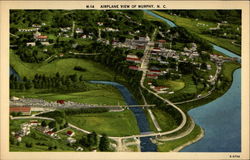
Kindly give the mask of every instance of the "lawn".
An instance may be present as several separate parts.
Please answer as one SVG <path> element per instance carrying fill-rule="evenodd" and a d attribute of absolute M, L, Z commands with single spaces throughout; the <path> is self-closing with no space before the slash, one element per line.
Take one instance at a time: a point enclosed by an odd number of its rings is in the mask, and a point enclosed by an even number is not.
<path fill-rule="evenodd" d="M 52 75 L 58 72 L 62 75 L 66 75 L 73 74 L 75 73 L 79 75 L 83 75 L 85 81 L 86 80 L 105 80 L 112 81 L 114 77 L 114 72 L 106 67 L 98 63 L 94 62 L 90 60 L 73 58 L 62 59 L 58 59 L 50 63 L 46 63 L 46 62 L 38 64 L 34 63 L 28 63 L 21 61 L 19 57 L 12 52 L 10 52 L 10 64 L 16 71 L 21 77 L 25 76 L 29 79 L 33 79 L 33 78 L 36 73 L 41 74 Z M 86 71 L 85 72 L 75 71 L 74 68 L 75 66 L 79 66 L 86 69 Z M 116 77 L 120 80 L 124 80 L 122 77 L 118 76 Z"/>
<path fill-rule="evenodd" d="M 157 149 L 160 152 L 167 152 L 171 151 L 180 146 L 194 139 L 201 133 L 201 129 L 200 127 L 196 125 L 193 131 L 188 135 L 182 138 L 175 140 L 164 142 L 160 142 L 164 144 L 158 144 Z"/>
<path fill-rule="evenodd" d="M 88 84 L 89 91 L 78 92 L 70 93 L 60 93 L 54 92 L 54 93 L 47 90 L 37 89 L 32 89 L 24 91 L 22 91 L 10 90 L 10 96 L 15 96 L 19 97 L 23 96 L 27 98 L 36 98 L 43 99 L 47 101 L 55 101 L 61 99 L 68 101 L 83 103 L 90 104 L 100 104 L 117 105 L 118 103 L 122 105 L 126 104 L 123 98 L 118 90 L 114 87 L 109 85 L 93 84 Z"/>
<path fill-rule="evenodd" d="M 118 112 L 114 112 L 96 113 L 80 114 L 67 116 L 67 121 L 70 123 L 88 131 L 94 131 L 99 134 L 103 134 L 104 133 L 108 135 L 109 136 L 126 136 L 131 135 L 140 134 L 136 119 L 135 118 L 134 114 L 129 110 L 124 110 L 126 111 Z"/>
<path fill-rule="evenodd" d="M 232 63 L 226 62 L 225 64 L 224 62 L 222 69 L 222 73 L 226 79 L 229 79 L 227 80 L 232 81 L 233 79 L 233 74 L 232 74 L 234 70 L 240 67 L 241 66 L 237 63 Z"/>
<path fill-rule="evenodd" d="M 158 81 L 157 79 L 157 83 L 161 86 L 171 87 L 170 88 L 172 89 L 170 90 L 177 91 L 185 87 L 185 83 L 181 80 L 173 80 L 175 81 L 171 80 L 165 80 L 159 79 Z"/>
<path fill-rule="evenodd" d="M 138 152 L 138 148 L 137 145 L 130 145 L 126 147 L 128 148 L 128 149 L 133 152 Z"/>
<path fill-rule="evenodd" d="M 158 11 L 152 11 L 155 13 L 172 21 L 177 25 L 180 26 L 184 27 L 191 32 L 196 34 L 202 38 L 203 38 L 211 42 L 236 53 L 236 54 L 241 55 L 241 48 L 232 44 L 232 40 L 221 38 L 209 35 L 201 34 L 202 31 L 207 29 L 209 28 L 213 28 L 217 26 L 217 24 L 213 22 L 203 21 L 202 20 L 196 21 L 195 19 L 189 18 L 185 18 L 177 16 L 171 15 Z M 202 25 L 197 26 L 197 22 L 198 23 L 206 24 L 204 26 L 200 26 Z"/>
<path fill-rule="evenodd" d="M 178 90 L 173 94 L 160 94 L 162 97 L 167 98 L 175 102 L 178 101 L 182 101 L 183 98 L 179 97 L 185 94 L 189 94 L 189 95 L 193 94 L 197 94 L 197 87 L 194 83 L 192 79 L 192 75 L 185 75 L 180 79 L 184 82 L 185 85 L 182 89 Z"/>
<path fill-rule="evenodd" d="M 161 110 L 160 109 L 152 108 L 152 111 L 159 125 L 163 132 L 166 131 L 168 131 L 174 129 L 178 126 L 175 119 L 168 113 Z"/>

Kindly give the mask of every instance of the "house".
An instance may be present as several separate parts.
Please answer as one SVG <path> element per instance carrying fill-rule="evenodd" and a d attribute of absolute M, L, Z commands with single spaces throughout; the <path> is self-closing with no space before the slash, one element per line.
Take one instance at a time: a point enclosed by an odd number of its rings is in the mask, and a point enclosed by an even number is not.
<path fill-rule="evenodd" d="M 37 28 L 41 28 L 41 25 L 35 24 L 33 24 L 32 27 Z"/>
<path fill-rule="evenodd" d="M 36 43 L 34 42 L 28 42 L 27 41 L 26 46 L 36 46 Z"/>
<path fill-rule="evenodd" d="M 83 33 L 83 29 L 77 28 L 75 32 L 78 34 L 79 34 Z"/>
<path fill-rule="evenodd" d="M 30 29 L 18 29 L 19 32 L 34 32 L 38 30 L 37 28 L 34 28 Z"/>
<path fill-rule="evenodd" d="M 74 132 L 69 130 L 68 132 L 67 130 L 67 134 L 66 132 L 67 136 L 71 136 L 70 137 L 74 135 L 75 133 Z"/>
<path fill-rule="evenodd" d="M 159 43 L 164 43 L 162 44 L 166 43 L 166 40 L 158 40 Z"/>
<path fill-rule="evenodd" d="M 20 136 L 16 136 L 17 141 L 20 142 L 22 141 L 22 137 Z"/>
<path fill-rule="evenodd" d="M 67 142 L 71 144 L 76 142 L 76 139 L 69 137 L 67 138 Z"/>
<path fill-rule="evenodd" d="M 157 53 L 161 52 L 161 49 L 159 48 L 153 48 L 152 52 L 156 52 Z"/>
<path fill-rule="evenodd" d="M 83 148 L 79 146 L 80 147 L 77 147 L 76 151 L 83 151 Z"/>
<path fill-rule="evenodd" d="M 97 22 L 98 27 L 99 26 L 103 26 L 103 22 Z"/>
<path fill-rule="evenodd" d="M 47 41 L 48 37 L 49 36 L 41 35 L 41 33 L 37 31 L 38 32 L 34 33 L 34 39 L 36 39 L 38 41 L 44 41 L 42 42 Z"/>
<path fill-rule="evenodd" d="M 138 70 L 140 68 L 137 66 L 129 66 L 129 69 L 134 70 Z"/>
<path fill-rule="evenodd" d="M 21 112 L 23 116 L 24 115 L 30 115 L 31 113 L 31 107 L 10 107 L 10 113 L 13 112 L 17 112 L 15 113 Z"/>
<path fill-rule="evenodd" d="M 51 131 L 47 131 L 49 132 L 46 132 L 46 134 L 53 137 L 54 135 L 55 137 L 55 132 Z"/>
<path fill-rule="evenodd" d="M 37 36 L 35 39 L 39 41 L 43 41 L 43 42 L 47 40 L 49 38 L 47 36 L 39 35 L 41 36 Z"/>
<path fill-rule="evenodd" d="M 154 79 L 158 79 L 158 74 L 147 74 L 147 76 L 146 74 L 147 78 Z"/>
<path fill-rule="evenodd" d="M 30 123 L 31 126 L 37 126 L 41 124 L 36 120 L 31 120 Z"/>
<path fill-rule="evenodd" d="M 141 63 L 141 59 L 139 58 L 137 57 L 139 56 L 133 55 L 127 55 L 127 56 L 126 60 L 131 62 L 140 63 Z"/>
<path fill-rule="evenodd" d="M 50 45 L 49 42 L 41 42 L 42 45 L 46 46 Z"/>
<path fill-rule="evenodd" d="M 16 101 L 20 100 L 20 98 L 13 96 L 11 97 L 11 101 Z"/>
<path fill-rule="evenodd" d="M 66 103 L 65 102 L 64 100 L 57 100 L 57 103 L 62 104 Z"/>

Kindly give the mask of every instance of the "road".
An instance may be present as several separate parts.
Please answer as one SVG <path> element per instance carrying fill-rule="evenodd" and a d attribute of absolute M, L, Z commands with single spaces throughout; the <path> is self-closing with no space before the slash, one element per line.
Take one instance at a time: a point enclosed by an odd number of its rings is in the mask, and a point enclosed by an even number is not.
<path fill-rule="evenodd" d="M 146 46 L 144 53 L 144 55 L 142 59 L 141 69 L 143 73 L 140 83 L 141 87 L 149 92 L 163 101 L 163 102 L 168 104 L 174 108 L 178 111 L 179 111 L 182 117 L 182 121 L 180 125 L 176 128 L 173 130 L 161 133 L 158 133 L 150 134 L 147 136 L 167 135 L 165 134 L 168 134 L 173 133 L 179 130 L 184 127 L 187 121 L 187 118 L 185 114 L 182 110 L 169 100 L 165 99 L 154 92 L 150 90 L 144 86 L 144 82 L 147 71 L 149 59 L 149 56 L 151 49 L 149 46 Z M 141 135 L 139 136 L 136 137 L 145 137 Z"/>
<path fill-rule="evenodd" d="M 154 125 L 157 130 L 158 131 L 160 131 L 158 132 L 162 131 L 157 121 L 150 108 L 147 108 L 147 110 L 152 120 Z M 141 89 L 139 89 L 140 91 L 140 93 L 143 99 L 145 105 L 147 105 L 147 102 L 143 94 L 142 93 Z"/>

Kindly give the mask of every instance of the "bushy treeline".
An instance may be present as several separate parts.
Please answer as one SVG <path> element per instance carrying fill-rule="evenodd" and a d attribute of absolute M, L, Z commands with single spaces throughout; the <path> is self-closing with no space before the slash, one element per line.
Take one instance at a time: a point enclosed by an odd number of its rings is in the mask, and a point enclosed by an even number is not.
<path fill-rule="evenodd" d="M 62 75 L 62 77 L 57 71 L 57 73 L 51 76 L 47 76 L 44 74 L 36 74 L 32 80 L 30 80 L 25 77 L 23 77 L 22 81 L 18 81 L 16 76 L 12 75 L 10 77 L 10 89 L 14 89 L 27 90 L 32 88 L 39 89 L 50 89 L 56 91 L 82 91 L 87 90 L 87 87 L 83 79 L 83 75 L 79 76 L 76 74 L 67 75 L 67 76 Z"/>

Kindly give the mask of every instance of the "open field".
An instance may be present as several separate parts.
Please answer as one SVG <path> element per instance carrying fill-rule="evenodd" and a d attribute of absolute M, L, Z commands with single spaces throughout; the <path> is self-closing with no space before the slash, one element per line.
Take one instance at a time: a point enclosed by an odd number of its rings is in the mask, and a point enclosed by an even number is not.
<path fill-rule="evenodd" d="M 176 128 L 179 125 L 176 122 L 176 121 L 170 114 L 159 109 L 156 109 L 152 108 L 152 111 L 159 125 L 162 130 L 162 132 L 171 130 Z"/>
<path fill-rule="evenodd" d="M 179 17 L 179 16 L 170 15 L 162 12 L 156 11 L 152 11 L 155 13 L 172 21 L 177 25 L 180 26 L 184 27 L 191 32 L 196 34 L 202 38 L 203 38 L 217 45 L 227 49 L 234 52 L 239 55 L 241 55 L 241 48 L 238 46 L 232 44 L 232 40 L 227 39 L 223 38 L 216 37 L 209 35 L 201 34 L 201 32 L 205 29 L 212 28 L 217 26 L 217 24 L 213 22 L 203 21 L 202 20 L 196 21 L 195 19 Z M 197 24 L 198 22 L 206 25 L 203 26 L 197 26 Z"/>
<path fill-rule="evenodd" d="M 75 73 L 79 75 L 83 75 L 84 80 L 105 80 L 109 81 L 113 80 L 114 76 L 114 72 L 109 69 L 109 68 L 97 63 L 90 60 L 80 59 L 75 58 L 59 59 L 54 61 L 50 63 L 44 63 L 38 64 L 32 63 L 28 63 L 21 61 L 19 57 L 13 53 L 11 51 L 10 56 L 10 64 L 16 71 L 21 77 L 25 76 L 29 79 L 33 79 L 33 78 L 36 73 L 41 74 L 52 75 L 58 72 L 62 75 L 66 75 L 73 74 Z M 75 71 L 74 68 L 75 66 L 79 66 L 86 69 L 86 71 L 85 72 Z M 119 76 L 115 77 L 119 80 L 125 80 Z"/>
<path fill-rule="evenodd" d="M 176 91 L 180 90 L 180 89 L 184 88 L 185 84 L 183 81 L 179 80 L 174 80 L 176 81 L 170 80 L 164 80 L 161 79 L 157 80 L 157 83 L 161 86 L 166 86 L 171 88 L 171 90 Z"/>
<path fill-rule="evenodd" d="M 201 132 L 201 128 L 200 127 L 196 125 L 193 131 L 188 135 L 182 138 L 175 140 L 164 142 L 159 142 L 162 144 L 158 144 L 158 151 L 161 152 L 167 152 L 171 151 L 180 146 L 191 141 L 197 137 Z"/>
<path fill-rule="evenodd" d="M 32 89 L 24 91 L 10 90 L 10 96 L 15 96 L 20 97 L 24 96 L 26 98 L 36 98 L 43 99 L 47 101 L 56 101 L 60 99 L 67 101 L 77 102 L 81 103 L 92 104 L 100 104 L 117 105 L 118 103 L 122 105 L 126 104 L 123 98 L 120 93 L 115 87 L 106 85 L 88 84 L 88 86 L 90 90 L 88 91 L 70 93 L 50 92 L 49 90 L 39 89 Z"/>
<path fill-rule="evenodd" d="M 189 94 L 189 95 L 193 94 L 197 94 L 197 87 L 194 83 L 192 79 L 192 75 L 185 75 L 180 79 L 184 82 L 185 85 L 182 89 L 178 90 L 173 94 L 159 94 L 163 97 L 171 100 L 172 101 L 176 101 L 174 102 L 182 101 L 180 100 L 184 98 L 183 96 L 183 98 L 179 97 L 185 94 Z M 178 88 L 180 88 L 179 86 Z"/>
<path fill-rule="evenodd" d="M 133 114 L 130 110 L 124 110 L 126 111 L 119 112 L 115 112 L 95 113 L 83 114 L 73 115 L 67 116 L 67 121 L 72 124 L 80 128 L 84 129 L 88 131 L 94 131 L 99 134 L 103 134 L 104 133 L 108 135 L 109 136 L 125 136 L 139 134 L 139 129 L 135 118 Z"/>
<path fill-rule="evenodd" d="M 222 73 L 226 79 L 229 79 L 227 80 L 232 81 L 233 75 L 232 74 L 235 69 L 236 68 L 240 66 L 238 63 L 229 63 L 227 62 L 223 64 Z"/>

